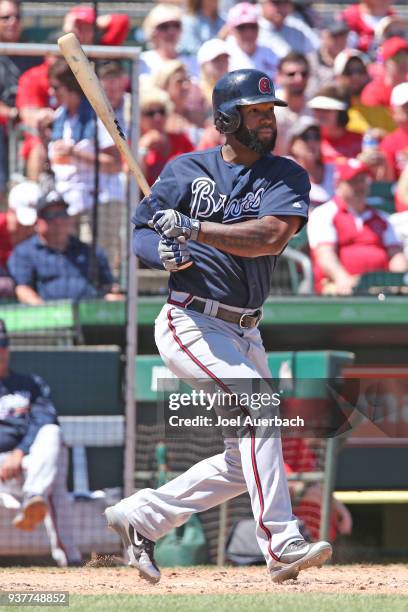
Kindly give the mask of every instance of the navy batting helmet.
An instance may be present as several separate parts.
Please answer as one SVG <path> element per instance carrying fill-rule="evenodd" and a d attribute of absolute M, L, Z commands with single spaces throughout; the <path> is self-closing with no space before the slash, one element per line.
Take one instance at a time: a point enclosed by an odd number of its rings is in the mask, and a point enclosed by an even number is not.
<path fill-rule="evenodd" d="M 234 133 L 239 129 L 241 122 L 241 115 L 237 107 L 268 102 L 272 102 L 278 106 L 287 106 L 287 103 L 277 98 L 276 99 L 274 86 L 268 75 L 260 71 L 253 69 L 242 69 L 235 71 L 229 72 L 222 77 L 216 84 L 214 88 L 212 97 L 214 120 L 217 130 L 223 133 Z"/>

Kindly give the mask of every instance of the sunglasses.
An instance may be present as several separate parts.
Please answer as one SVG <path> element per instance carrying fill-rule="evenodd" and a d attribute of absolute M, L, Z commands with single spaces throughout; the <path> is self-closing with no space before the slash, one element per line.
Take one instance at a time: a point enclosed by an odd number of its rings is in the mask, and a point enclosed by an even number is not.
<path fill-rule="evenodd" d="M 304 78 L 306 78 L 309 76 L 309 72 L 306 70 L 298 70 L 294 71 L 283 73 L 283 75 L 288 77 L 292 78 L 298 74 Z"/>
<path fill-rule="evenodd" d="M 366 70 L 363 68 L 349 68 L 344 71 L 344 75 L 347 76 L 359 75 L 360 76 L 366 75 Z"/>
<path fill-rule="evenodd" d="M 57 219 L 68 218 L 68 215 L 65 209 L 60 211 L 46 212 L 40 215 L 41 218 L 47 221 L 49 221 Z"/>
<path fill-rule="evenodd" d="M 253 31 L 258 30 L 258 24 L 256 23 L 244 23 L 246 24 L 241 24 L 237 26 L 236 27 L 237 30 L 241 32 L 247 30 L 251 30 Z"/>
<path fill-rule="evenodd" d="M 164 117 L 166 114 L 166 109 L 162 108 L 158 108 L 156 109 L 146 110 L 142 112 L 142 115 L 145 117 L 152 118 L 157 114 Z"/>
<path fill-rule="evenodd" d="M 4 15 L 0 15 L 0 21 L 10 21 L 13 19 L 15 19 L 17 21 L 21 20 L 21 15 L 19 14 L 8 14 Z"/>
<path fill-rule="evenodd" d="M 317 132 L 310 132 L 302 135 L 301 138 L 304 142 L 317 142 L 321 140 L 320 134 Z"/>
<path fill-rule="evenodd" d="M 175 21 L 170 21 L 158 25 L 156 28 L 158 31 L 162 31 L 163 32 L 168 30 L 172 28 L 175 29 L 181 29 L 181 22 Z"/>
<path fill-rule="evenodd" d="M 292 0 L 266 0 L 270 3 L 276 5 L 285 5 L 292 4 Z"/>

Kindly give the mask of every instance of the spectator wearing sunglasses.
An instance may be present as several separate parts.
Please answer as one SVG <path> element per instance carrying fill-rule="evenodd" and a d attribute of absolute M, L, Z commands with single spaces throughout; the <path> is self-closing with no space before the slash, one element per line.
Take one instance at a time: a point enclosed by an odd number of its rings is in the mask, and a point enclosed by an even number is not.
<path fill-rule="evenodd" d="M 37 211 L 36 234 L 19 244 L 13 251 L 8 262 L 10 272 L 16 283 L 16 296 L 21 303 L 36 305 L 42 304 L 48 300 L 69 299 L 76 301 L 81 299 L 102 296 L 106 299 L 118 299 L 121 294 L 111 294 L 112 276 L 107 259 L 102 249 L 96 248 L 96 258 L 97 278 L 91 281 L 92 252 L 90 247 L 72 235 L 72 218 L 68 214 L 68 205 L 59 193 L 52 191 L 38 200 Z"/>
<path fill-rule="evenodd" d="M 312 117 L 304 116 L 296 120 L 288 132 L 288 152 L 291 157 L 308 172 L 311 185 L 310 196 L 310 203 L 312 209 L 330 200 L 334 193 L 335 186 L 334 181 L 334 164 L 326 163 L 322 161 L 320 126 L 316 119 Z"/>
<path fill-rule="evenodd" d="M 362 135 L 349 131 L 346 127 L 349 120 L 347 111 L 349 107 L 347 100 L 337 86 L 327 86 L 318 92 L 316 96 L 307 103 L 308 107 L 313 110 L 315 116 L 321 127 L 322 142 L 321 144 L 323 161 L 327 163 L 336 163 L 342 158 L 355 158 L 361 153 L 362 145 Z"/>
<path fill-rule="evenodd" d="M 191 152 L 194 148 L 186 134 L 166 132 L 166 122 L 172 106 L 169 96 L 166 92 L 158 88 L 151 87 L 142 90 L 139 101 L 140 111 L 140 129 L 141 135 L 139 141 L 139 157 L 140 163 L 149 184 L 152 185 L 158 177 L 167 161 L 183 153 Z"/>
<path fill-rule="evenodd" d="M 379 128 L 389 133 L 396 126 L 389 110 L 385 107 L 381 105 L 368 106 L 361 101 L 361 94 L 365 87 L 370 81 L 368 70 L 370 63 L 368 56 L 357 50 L 351 49 L 347 49 L 339 53 L 336 58 L 333 66 L 335 78 L 340 90 L 343 92 L 349 101 L 350 107 L 348 111 L 349 119 L 347 126 L 348 130 L 358 133 L 363 134 L 370 128 Z"/>
<path fill-rule="evenodd" d="M 277 78 L 278 90 L 277 95 L 287 103 L 288 107 L 275 107 L 275 114 L 278 131 L 278 136 L 274 151 L 278 155 L 287 155 L 288 151 L 288 130 L 303 116 L 312 116 L 311 110 L 307 108 L 307 102 L 306 91 L 309 75 L 309 66 L 308 61 L 304 55 L 296 52 L 291 52 L 281 60 L 278 66 Z"/>
<path fill-rule="evenodd" d="M 259 21 L 259 36 L 258 43 L 270 47 L 277 56 L 283 57 L 291 51 L 295 51 L 306 55 L 316 50 L 319 46 L 319 42 L 312 30 L 298 19 L 292 18 L 293 5 L 291 0 L 261 0 L 261 15 Z M 304 32 L 307 27 L 307 33 Z"/>
<path fill-rule="evenodd" d="M 206 117 L 207 111 L 206 101 L 198 83 L 189 79 L 186 68 L 180 60 L 169 60 L 153 80 L 154 85 L 167 92 L 172 103 L 172 109 L 167 117 L 166 126 L 166 130 L 172 133 L 176 133 L 185 132 L 188 136 L 192 143 L 197 144 L 200 138 Z"/>
<path fill-rule="evenodd" d="M 247 2 L 240 2 L 232 7 L 229 11 L 227 21 L 227 26 L 229 33 L 227 40 L 230 58 L 229 71 L 245 68 L 251 68 L 259 70 L 269 75 L 271 79 L 275 78 L 279 57 L 275 54 L 271 48 L 258 44 L 258 35 L 259 31 L 258 20 L 259 11 L 256 6 Z"/>
<path fill-rule="evenodd" d="M 141 53 L 140 60 L 140 71 L 142 75 L 150 75 L 155 76 L 163 67 L 168 60 L 180 59 L 185 65 L 190 76 L 198 76 L 198 68 L 195 56 L 179 53 L 178 48 L 182 32 L 182 12 L 180 8 L 174 5 L 168 4 L 156 4 L 147 15 L 143 23 L 143 31 L 146 42 L 149 49 Z"/>
<path fill-rule="evenodd" d="M 183 53 L 192 55 L 197 53 L 201 45 L 208 40 L 217 37 L 225 24 L 225 20 L 219 14 L 218 0 L 187 0 L 186 4 L 188 13 L 182 16 L 182 34 L 179 46 Z"/>

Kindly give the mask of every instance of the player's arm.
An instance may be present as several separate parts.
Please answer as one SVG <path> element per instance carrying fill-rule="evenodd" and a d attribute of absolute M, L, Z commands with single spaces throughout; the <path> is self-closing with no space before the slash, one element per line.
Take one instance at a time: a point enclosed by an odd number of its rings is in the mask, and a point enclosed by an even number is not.
<path fill-rule="evenodd" d="M 314 255 L 317 263 L 327 277 L 335 283 L 336 291 L 339 295 L 350 295 L 357 284 L 359 279 L 358 275 L 350 275 L 341 263 L 337 254 L 335 245 L 331 244 L 319 244 L 314 250 Z"/>
<path fill-rule="evenodd" d="M 150 224 L 159 234 L 171 237 L 183 236 L 187 239 L 192 239 L 216 248 L 234 255 L 253 258 L 261 256 L 279 255 L 286 246 L 291 237 L 300 230 L 307 219 L 308 211 L 310 183 L 306 172 L 299 165 L 286 161 L 282 169 L 282 178 L 269 186 L 263 195 L 257 219 L 234 223 L 217 223 L 192 219 L 176 210 L 160 211 L 155 214 Z"/>
<path fill-rule="evenodd" d="M 34 441 L 40 429 L 44 426 L 50 424 L 58 424 L 56 410 L 50 396 L 50 391 L 49 387 L 41 377 L 34 375 L 31 381 L 31 405 L 29 415 L 27 431 L 25 435 L 16 448 L 21 450 L 25 454 L 29 453 L 30 448 Z"/>
<path fill-rule="evenodd" d="M 176 207 L 181 197 L 171 161 L 161 173 L 160 178 L 152 187 L 152 193 L 137 206 L 132 219 L 134 227 L 132 242 L 134 252 L 144 264 L 153 269 L 166 270 L 173 272 L 183 269 L 190 259 L 190 255 L 187 243 L 183 240 L 179 241 L 175 238 L 165 240 L 154 230 L 149 227 L 149 221 L 157 212 L 171 206 L 167 202 L 170 193 L 172 197 L 172 207 Z"/>
<path fill-rule="evenodd" d="M 303 222 L 302 218 L 295 216 L 276 217 L 272 216 L 266 216 L 261 219 L 252 220 L 230 225 L 208 222 L 201 222 L 200 229 L 197 237 L 197 241 L 238 256 L 255 258 L 260 256 L 279 255 L 286 246 L 291 237 L 298 231 Z"/>

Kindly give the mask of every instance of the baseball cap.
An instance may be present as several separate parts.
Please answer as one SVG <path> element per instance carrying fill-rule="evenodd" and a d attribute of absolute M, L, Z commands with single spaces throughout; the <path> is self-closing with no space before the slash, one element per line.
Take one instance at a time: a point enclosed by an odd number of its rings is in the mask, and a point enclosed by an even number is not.
<path fill-rule="evenodd" d="M 331 19 L 326 21 L 321 29 L 327 31 L 333 35 L 338 35 L 342 34 L 347 33 L 349 29 L 347 25 L 343 20 L 339 19 Z"/>
<path fill-rule="evenodd" d="M 363 162 L 355 158 L 350 158 L 336 165 L 336 176 L 337 182 L 342 181 L 348 181 L 352 179 L 359 174 L 364 173 L 371 176 L 371 171 L 369 167 Z"/>
<path fill-rule="evenodd" d="M 348 109 L 347 103 L 343 101 L 336 98 L 324 95 L 318 95 L 311 99 L 307 104 L 308 107 L 312 109 L 333 110 L 343 111 Z"/>
<path fill-rule="evenodd" d="M 199 49 L 197 55 L 197 59 L 199 66 L 203 65 L 205 63 L 213 60 L 221 55 L 230 55 L 229 48 L 227 44 L 224 40 L 213 38 L 203 43 Z"/>
<path fill-rule="evenodd" d="M 367 67 L 370 63 L 370 60 L 365 54 L 358 50 L 352 49 L 345 49 L 338 54 L 335 59 L 333 65 L 333 69 L 334 75 L 339 76 L 344 74 L 347 65 L 350 60 L 354 58 L 360 59 L 363 64 Z"/>
<path fill-rule="evenodd" d="M 147 15 L 143 23 L 143 29 L 146 39 L 150 38 L 158 26 L 164 23 L 171 22 L 181 22 L 182 18 L 182 11 L 178 6 L 161 3 L 154 6 Z"/>
<path fill-rule="evenodd" d="M 5 323 L 3 319 L 0 319 L 0 348 L 7 348 L 9 345 L 9 340 Z"/>
<path fill-rule="evenodd" d="M 287 133 L 288 142 L 292 142 L 296 138 L 302 136 L 308 129 L 312 128 L 316 128 L 320 130 L 320 125 L 318 121 L 314 118 L 309 116 L 300 116 L 296 121 L 289 129 Z"/>
<path fill-rule="evenodd" d="M 381 47 L 381 55 L 384 60 L 387 60 L 393 57 L 397 54 L 402 51 L 408 52 L 408 41 L 403 38 L 399 37 L 391 37 L 385 41 Z"/>
<path fill-rule="evenodd" d="M 408 103 L 408 82 L 403 82 L 405 83 L 401 83 L 393 88 L 391 94 L 391 106 L 394 107 L 403 106 Z"/>
<path fill-rule="evenodd" d="M 42 217 L 45 210 L 47 208 L 50 206 L 59 204 L 65 206 L 68 210 L 68 205 L 65 201 L 62 195 L 55 190 L 51 190 L 50 192 L 41 196 L 38 201 L 37 208 L 38 217 Z M 68 217 L 68 211 L 67 214 Z"/>
<path fill-rule="evenodd" d="M 256 6 L 247 2 L 241 2 L 231 7 L 228 13 L 227 20 L 228 26 L 232 27 L 236 27 L 243 24 L 258 24 L 258 10 Z"/>
<path fill-rule="evenodd" d="M 39 185 L 32 181 L 23 181 L 12 188 L 9 193 L 8 200 L 8 205 L 10 209 L 14 210 L 18 223 L 24 226 L 31 226 L 37 221 L 37 207 L 41 192 Z"/>
<path fill-rule="evenodd" d="M 91 25 L 95 23 L 96 19 L 95 12 L 93 8 L 88 6 L 79 5 L 72 8 L 67 14 L 73 17 L 77 20 Z"/>

